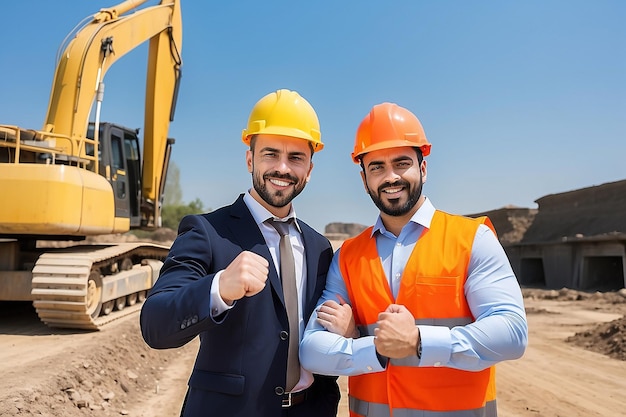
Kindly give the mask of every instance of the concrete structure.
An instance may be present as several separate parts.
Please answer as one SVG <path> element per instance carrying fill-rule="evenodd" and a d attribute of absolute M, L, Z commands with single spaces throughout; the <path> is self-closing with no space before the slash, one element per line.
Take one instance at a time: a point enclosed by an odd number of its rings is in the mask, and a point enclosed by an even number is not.
<path fill-rule="evenodd" d="M 520 283 L 524 285 L 558 289 L 564 287 L 575 289 L 609 291 L 626 287 L 626 180 L 622 180 L 563 193 L 549 195 L 536 200 L 538 210 L 531 224 L 518 242 L 502 242 Z M 494 222 L 497 231 L 499 226 Z"/>

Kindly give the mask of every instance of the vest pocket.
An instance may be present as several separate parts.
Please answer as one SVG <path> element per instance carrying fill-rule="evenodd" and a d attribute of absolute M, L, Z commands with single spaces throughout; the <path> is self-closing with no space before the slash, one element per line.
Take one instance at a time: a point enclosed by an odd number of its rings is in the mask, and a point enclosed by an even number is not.
<path fill-rule="evenodd" d="M 397 302 L 402 305 L 404 297 L 411 305 L 418 306 L 427 317 L 433 315 L 426 313 L 429 311 L 436 317 L 440 317 L 440 313 L 442 309 L 447 310 L 451 308 L 457 308 L 464 304 L 464 291 L 463 287 L 464 281 L 462 276 L 427 276 L 424 275 L 415 277 L 415 282 L 406 284 L 404 296 L 401 289 Z"/>

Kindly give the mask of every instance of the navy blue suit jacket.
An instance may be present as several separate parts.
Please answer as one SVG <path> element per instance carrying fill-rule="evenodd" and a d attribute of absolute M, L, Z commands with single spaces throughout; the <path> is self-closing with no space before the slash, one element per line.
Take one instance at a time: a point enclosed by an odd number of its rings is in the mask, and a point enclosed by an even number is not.
<path fill-rule="evenodd" d="M 141 313 L 141 328 L 144 339 L 151 347 L 159 349 L 180 347 L 199 335 L 201 341 L 182 412 L 182 416 L 243 416 L 274 417 L 282 415 L 280 390 L 285 386 L 288 341 L 280 334 L 289 328 L 279 277 L 264 238 L 240 195 L 235 203 L 207 214 L 186 216 L 179 225 L 179 231 L 161 270 L 160 275 L 144 303 Z M 242 251 L 250 251 L 265 257 L 270 265 L 265 288 L 258 294 L 238 300 L 233 308 L 218 317 L 212 318 L 209 304 L 211 284 L 216 273 L 226 268 Z M 332 248 L 328 240 L 303 222 L 299 221 L 305 248 L 307 273 L 306 292 L 303 299 L 303 318 L 308 319 L 325 286 L 326 276 L 332 257 Z M 339 394 L 336 378 L 315 375 L 315 382 L 309 390 L 313 398 L 288 410 L 290 416 L 336 416 Z"/>

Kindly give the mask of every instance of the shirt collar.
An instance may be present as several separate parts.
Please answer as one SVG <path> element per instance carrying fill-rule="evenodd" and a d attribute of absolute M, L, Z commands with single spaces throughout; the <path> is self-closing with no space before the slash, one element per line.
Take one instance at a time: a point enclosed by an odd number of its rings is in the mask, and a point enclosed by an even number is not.
<path fill-rule="evenodd" d="M 282 221 L 286 221 L 288 219 L 293 218 L 294 220 L 293 224 L 296 226 L 297 230 L 301 233 L 301 229 L 297 219 L 293 203 L 291 206 L 289 214 L 283 218 L 279 218 L 275 216 L 271 213 L 256 200 L 252 196 L 249 189 L 244 195 L 243 199 L 245 203 L 252 215 L 258 227 L 267 220 L 270 219 L 274 219 Z"/>
<path fill-rule="evenodd" d="M 409 221 L 417 224 L 422 226 L 428 230 L 435 212 L 435 208 L 429 199 L 425 197 L 424 201 L 420 207 L 412 217 Z M 373 227 L 371 235 L 372 237 L 377 232 L 383 234 L 387 231 L 383 223 L 381 216 L 379 215 Z"/>

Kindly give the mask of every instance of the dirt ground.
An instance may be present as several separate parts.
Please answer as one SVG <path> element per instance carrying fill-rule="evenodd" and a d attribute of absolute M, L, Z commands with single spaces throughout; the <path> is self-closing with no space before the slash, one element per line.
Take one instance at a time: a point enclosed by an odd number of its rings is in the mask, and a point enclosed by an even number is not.
<path fill-rule="evenodd" d="M 197 341 L 176 350 L 157 351 L 146 347 L 139 333 L 138 314 L 133 314 L 109 324 L 100 332 L 81 332 L 49 329 L 39 322 L 32 307 L 26 303 L 0 303 L 0 416 L 152 416 L 173 417 L 179 415 L 180 407 L 197 348 Z M 558 291 L 524 289 L 530 332 L 529 348 L 521 360 L 498 364 L 498 403 L 501 416 L 516 417 L 541 416 L 552 417 L 625 416 L 626 374 L 626 291 L 606 293 L 586 293 L 565 289 Z M 346 380 L 339 378 L 344 393 L 339 416 L 348 416 L 345 400 Z"/>

